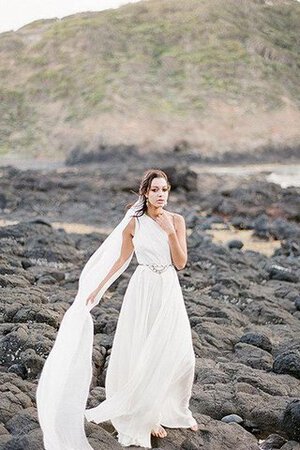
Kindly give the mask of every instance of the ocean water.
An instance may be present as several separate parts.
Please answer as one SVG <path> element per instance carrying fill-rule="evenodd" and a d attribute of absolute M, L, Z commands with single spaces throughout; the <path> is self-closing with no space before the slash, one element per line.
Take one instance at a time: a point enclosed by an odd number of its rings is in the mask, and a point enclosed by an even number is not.
<path fill-rule="evenodd" d="M 286 188 L 290 186 L 300 187 L 300 163 L 296 163 L 294 164 L 249 164 L 245 165 L 223 166 L 214 165 L 208 166 L 200 165 L 196 165 L 192 167 L 197 173 L 210 173 L 218 175 L 230 175 L 233 177 L 237 177 L 242 178 L 246 176 L 258 174 L 263 174 L 268 182 L 279 184 L 282 188 Z"/>
<path fill-rule="evenodd" d="M 268 175 L 266 177 L 267 181 L 279 184 L 282 188 L 286 188 L 290 186 L 295 186 L 300 187 L 300 165 L 297 165 L 293 166 L 283 166 L 279 168 L 279 167 Z"/>

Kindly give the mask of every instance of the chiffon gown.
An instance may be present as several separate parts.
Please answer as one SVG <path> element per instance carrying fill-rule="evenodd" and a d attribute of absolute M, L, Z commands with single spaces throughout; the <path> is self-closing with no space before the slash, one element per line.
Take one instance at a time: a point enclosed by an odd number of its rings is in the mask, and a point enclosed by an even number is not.
<path fill-rule="evenodd" d="M 123 446 L 132 445 L 151 448 L 151 430 L 159 424 L 172 428 L 189 428 L 197 423 L 193 417 L 189 405 L 194 377 L 195 361 L 190 324 L 176 270 L 172 263 L 167 233 L 147 213 L 135 219 L 135 228 L 133 243 L 138 265 L 129 281 L 123 300 L 115 333 L 105 381 L 106 399 L 96 407 L 85 410 L 85 419 L 99 423 L 109 419 L 117 431 L 118 442 Z M 155 272 L 150 264 L 167 266 L 161 273 Z"/>

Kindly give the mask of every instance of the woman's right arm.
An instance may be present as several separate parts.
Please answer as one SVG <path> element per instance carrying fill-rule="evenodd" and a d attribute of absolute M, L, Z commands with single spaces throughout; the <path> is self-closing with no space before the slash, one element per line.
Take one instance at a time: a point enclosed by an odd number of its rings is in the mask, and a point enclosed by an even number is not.
<path fill-rule="evenodd" d="M 122 267 L 125 262 L 129 257 L 134 249 L 132 238 L 134 234 L 135 223 L 135 219 L 133 217 L 124 229 L 122 233 L 122 241 L 121 252 L 119 257 L 114 264 L 106 276 L 101 282 L 97 288 L 91 293 L 87 299 L 86 304 L 94 301 L 95 297 L 101 289 L 112 276 Z"/>

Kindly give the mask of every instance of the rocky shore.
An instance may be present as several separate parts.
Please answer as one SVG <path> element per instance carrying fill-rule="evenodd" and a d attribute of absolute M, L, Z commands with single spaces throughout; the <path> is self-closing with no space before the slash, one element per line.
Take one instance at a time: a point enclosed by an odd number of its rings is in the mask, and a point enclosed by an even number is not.
<path fill-rule="evenodd" d="M 167 209 L 184 215 L 187 225 L 189 260 L 185 269 L 178 272 L 192 329 L 194 347 L 197 361 L 191 406 L 194 416 L 201 426 L 198 432 L 168 429 L 168 435 L 165 439 L 152 438 L 152 448 L 196 450 L 293 450 L 300 447 L 300 188 L 290 187 L 286 189 L 265 181 L 261 175 L 244 177 L 243 181 L 224 175 L 197 173 L 178 159 L 148 159 L 147 164 L 130 149 L 128 160 L 119 160 L 117 152 L 112 161 L 107 155 L 98 161 L 92 158 L 85 165 L 78 155 L 64 167 L 51 170 L 21 170 L 11 166 L 0 167 L 0 249 L 0 450 L 39 450 L 43 448 L 42 435 L 37 418 L 35 396 L 37 381 L 45 360 L 52 346 L 63 315 L 75 298 L 79 275 L 85 262 L 122 217 L 127 203 L 134 201 L 140 178 L 145 169 L 159 167 L 169 174 L 172 187 Z M 94 407 L 105 397 L 104 380 L 115 329 L 125 290 L 136 263 L 135 257 L 128 269 L 111 287 L 92 311 L 95 335 L 93 358 L 94 375 L 87 407 Z M 95 450 L 123 448 L 116 441 L 113 427 L 109 422 L 98 425 L 86 422 L 86 430 L 90 443 Z M 217 230 L 235 230 L 235 239 L 228 239 L 228 233 L 217 242 L 215 237 Z M 245 229 L 248 233 L 247 246 L 243 239 Z M 263 251 L 267 243 L 269 252 Z"/>

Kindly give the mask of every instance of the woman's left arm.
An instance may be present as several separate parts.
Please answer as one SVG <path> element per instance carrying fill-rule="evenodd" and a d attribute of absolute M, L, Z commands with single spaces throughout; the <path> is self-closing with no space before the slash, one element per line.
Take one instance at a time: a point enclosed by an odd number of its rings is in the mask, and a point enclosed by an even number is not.
<path fill-rule="evenodd" d="M 173 262 L 176 268 L 179 270 L 183 269 L 186 265 L 187 261 L 187 251 L 186 232 L 186 228 L 185 221 L 184 217 L 178 214 L 178 215 L 174 216 L 175 221 L 175 225 L 174 230 L 170 230 L 168 234 L 170 248 Z"/>

